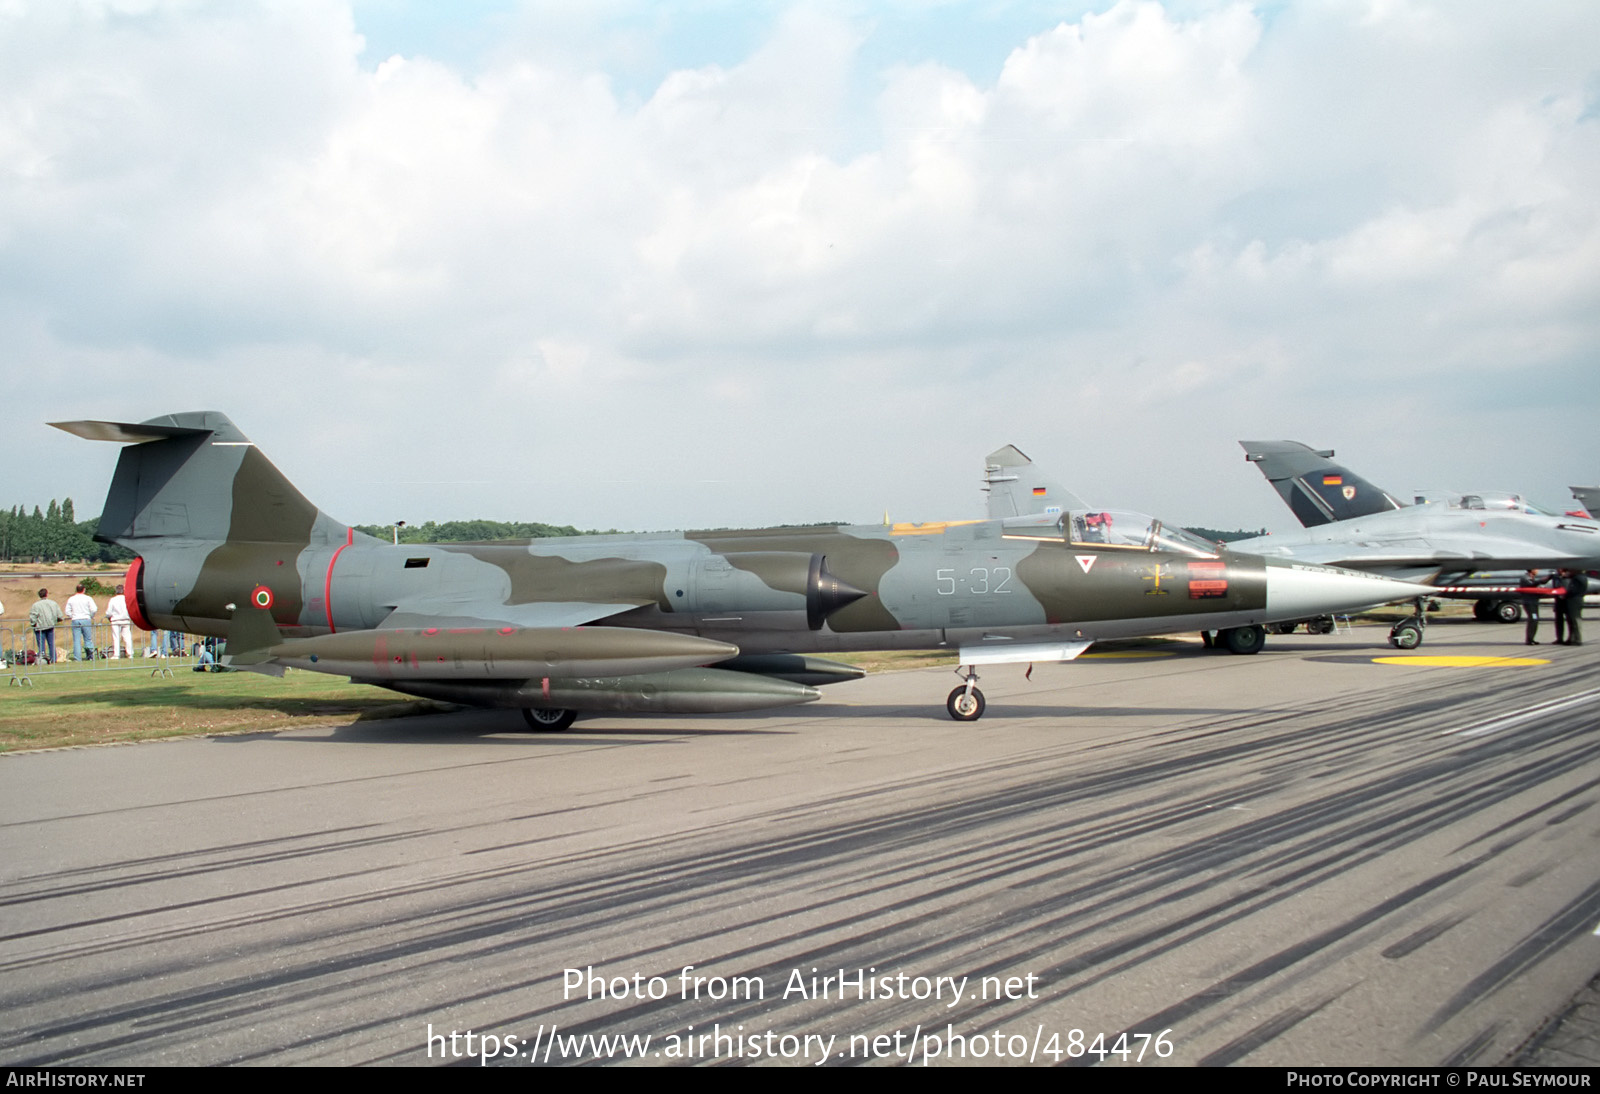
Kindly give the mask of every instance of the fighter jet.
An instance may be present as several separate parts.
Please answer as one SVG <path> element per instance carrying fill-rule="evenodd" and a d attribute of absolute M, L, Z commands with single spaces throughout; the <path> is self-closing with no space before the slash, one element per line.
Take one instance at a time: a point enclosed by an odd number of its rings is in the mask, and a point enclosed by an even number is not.
<path fill-rule="evenodd" d="M 811 655 L 831 651 L 941 648 L 958 652 L 962 682 L 946 699 L 951 718 L 975 721 L 986 707 L 976 683 L 978 666 L 1071 660 L 1097 640 L 1227 627 L 1259 638 L 1264 623 L 1410 598 L 1424 589 L 1382 577 L 1225 551 L 1140 514 L 1080 509 L 996 520 L 575 537 L 485 544 L 393 545 L 357 532 L 310 503 L 225 415 L 210 411 L 178 413 L 139 423 L 84 421 L 50 423 L 81 437 L 124 443 L 97 534 L 138 554 L 125 579 L 135 623 L 225 638 L 234 665 L 279 674 L 287 667 L 337 674 L 397 691 L 482 707 L 519 709 L 534 729 L 560 730 L 582 711 L 701 713 L 761 709 L 817 700 L 817 686 L 861 676 L 857 669 Z"/>
<path fill-rule="evenodd" d="M 1408 506 L 1331 460 L 1333 450 L 1315 450 L 1291 441 L 1240 441 L 1248 461 L 1255 463 L 1307 529 L 1304 533 L 1258 537 L 1231 544 L 1238 550 L 1389 575 L 1436 586 L 1433 594 L 1478 600 L 1479 618 L 1517 618 L 1517 573 L 1528 568 L 1561 567 L 1592 569 L 1600 565 L 1600 521 L 1543 513 L 1514 494 L 1488 493 L 1419 496 Z M 1409 647 L 1421 642 L 1420 626 L 1410 621 L 1396 627 L 1397 644 Z"/>

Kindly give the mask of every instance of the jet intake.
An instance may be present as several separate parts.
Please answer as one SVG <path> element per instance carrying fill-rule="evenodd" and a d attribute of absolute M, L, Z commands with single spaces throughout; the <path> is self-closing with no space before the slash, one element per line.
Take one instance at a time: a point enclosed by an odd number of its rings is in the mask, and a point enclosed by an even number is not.
<path fill-rule="evenodd" d="M 820 630 L 829 615 L 869 594 L 834 575 L 827 568 L 824 554 L 793 551 L 730 552 L 722 557 L 737 570 L 755 575 L 766 588 L 781 593 L 797 594 L 804 597 L 807 625 L 813 631 Z M 712 602 L 712 596 L 707 596 L 706 608 L 750 611 L 773 610 L 781 606 L 735 600 L 739 593 L 722 601 Z"/>
<path fill-rule="evenodd" d="M 842 580 L 828 571 L 826 565 L 826 556 L 814 553 L 811 557 L 807 587 L 807 619 L 809 628 L 814 631 L 820 630 L 823 624 L 833 613 L 866 596 L 866 592 Z"/>

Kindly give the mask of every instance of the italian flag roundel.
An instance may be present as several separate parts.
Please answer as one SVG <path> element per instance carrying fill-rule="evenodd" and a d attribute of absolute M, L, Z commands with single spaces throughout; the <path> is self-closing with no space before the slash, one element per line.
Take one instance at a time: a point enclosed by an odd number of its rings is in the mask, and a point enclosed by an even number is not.
<path fill-rule="evenodd" d="M 264 585 L 257 585 L 252 593 L 252 601 L 256 607 L 264 610 L 272 607 L 274 601 L 273 594 L 270 588 Z"/>

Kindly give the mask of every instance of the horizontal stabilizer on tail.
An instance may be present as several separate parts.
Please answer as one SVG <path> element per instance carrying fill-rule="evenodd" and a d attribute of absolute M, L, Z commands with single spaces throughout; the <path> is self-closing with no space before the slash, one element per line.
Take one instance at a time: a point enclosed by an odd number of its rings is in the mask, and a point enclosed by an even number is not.
<path fill-rule="evenodd" d="M 47 423 L 52 426 L 84 439 L 120 443 L 142 443 L 178 437 L 204 435 L 213 431 L 209 429 L 180 426 L 166 426 L 150 423 L 128 423 L 94 420 L 79 420 L 75 421 Z"/>
<path fill-rule="evenodd" d="M 121 452 L 95 538 L 116 543 L 143 555 L 157 545 L 210 544 L 277 560 L 309 545 L 340 544 L 351 537 L 347 526 L 320 513 L 224 414 L 216 411 L 192 411 L 163 415 L 141 423 L 87 420 L 50 423 L 56 427 L 85 439 L 119 442 L 128 445 Z M 266 580 L 274 575 L 264 570 L 255 580 Z"/>

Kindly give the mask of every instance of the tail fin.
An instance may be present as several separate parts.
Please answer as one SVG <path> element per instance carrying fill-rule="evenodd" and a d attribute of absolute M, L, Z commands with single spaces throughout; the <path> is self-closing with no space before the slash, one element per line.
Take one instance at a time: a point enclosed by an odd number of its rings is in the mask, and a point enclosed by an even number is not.
<path fill-rule="evenodd" d="M 214 411 L 178 413 L 140 423 L 81 421 L 49 423 L 81 438 L 125 442 L 95 538 L 122 545 L 142 554 L 157 546 L 213 542 L 299 544 L 345 541 L 347 527 L 321 513 L 268 461 L 225 415 Z"/>
<path fill-rule="evenodd" d="M 1030 458 L 1013 446 L 1008 445 L 986 456 L 983 488 L 987 493 L 987 513 L 989 519 L 994 520 L 1089 508 L 1080 498 L 1038 471 Z"/>
<path fill-rule="evenodd" d="M 1591 517 L 1600 517 L 1600 487 L 1573 486 L 1569 488 L 1574 498 L 1578 501 Z"/>
<path fill-rule="evenodd" d="M 329 573 L 339 550 L 359 535 L 320 511 L 297 490 L 223 414 L 207 411 L 174 414 L 142 423 L 79 421 L 50 424 L 81 437 L 125 443 L 95 538 L 125 546 L 140 555 L 129 572 L 128 582 L 141 624 L 227 637 L 236 606 L 252 602 L 269 611 L 276 624 L 287 628 L 314 626 L 327 617 L 321 583 L 302 584 L 302 575 Z"/>
<path fill-rule="evenodd" d="M 1402 508 L 1401 503 L 1381 489 L 1332 461 L 1334 450 L 1314 450 L 1303 444 L 1290 441 L 1240 441 L 1249 462 L 1256 463 L 1263 474 L 1278 492 L 1303 526 L 1311 527 Z"/>

